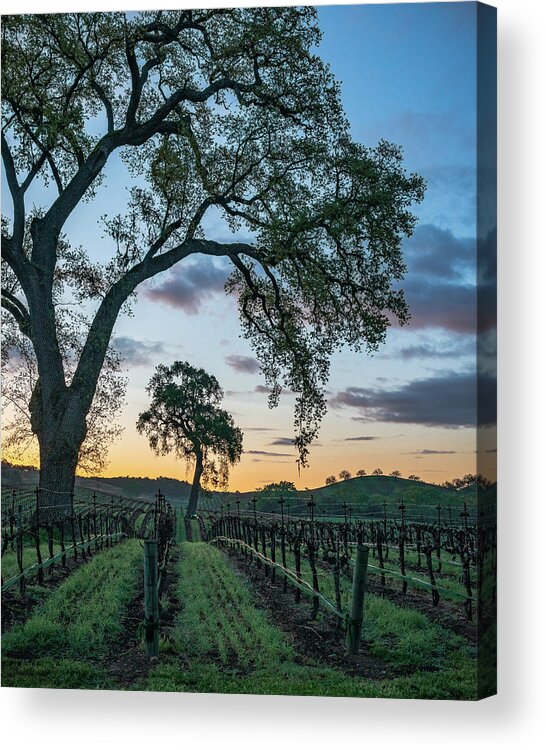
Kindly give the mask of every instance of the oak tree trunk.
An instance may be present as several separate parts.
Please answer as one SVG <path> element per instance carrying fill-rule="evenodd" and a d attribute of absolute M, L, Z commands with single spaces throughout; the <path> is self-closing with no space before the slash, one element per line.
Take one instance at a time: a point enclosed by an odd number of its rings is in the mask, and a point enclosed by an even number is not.
<path fill-rule="evenodd" d="M 86 414 L 80 402 L 71 395 L 69 390 L 63 385 L 46 395 L 41 387 L 39 380 L 34 390 L 30 404 L 32 428 L 38 439 L 40 455 L 39 492 L 39 507 L 40 519 L 54 520 L 71 515 L 76 468 L 80 449 L 86 434 Z"/>
<path fill-rule="evenodd" d="M 186 513 L 186 519 L 196 514 L 198 504 L 200 488 L 200 481 L 203 470 L 203 458 L 199 452 L 196 457 L 196 465 Z"/>

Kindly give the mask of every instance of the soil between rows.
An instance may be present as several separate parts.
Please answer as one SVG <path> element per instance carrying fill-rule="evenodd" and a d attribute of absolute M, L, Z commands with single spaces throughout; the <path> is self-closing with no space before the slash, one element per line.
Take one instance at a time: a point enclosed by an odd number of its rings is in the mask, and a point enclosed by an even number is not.
<path fill-rule="evenodd" d="M 278 575 L 274 584 L 264 576 L 263 568 L 259 569 L 252 563 L 245 561 L 231 550 L 223 550 L 228 557 L 232 566 L 251 583 L 251 591 L 256 605 L 265 611 L 277 627 L 289 636 L 297 653 L 296 662 L 305 665 L 319 662 L 322 666 L 340 669 L 349 675 L 378 680 L 387 679 L 406 673 L 396 669 L 381 659 L 366 653 L 348 657 L 345 652 L 345 637 L 337 619 L 326 614 L 314 622 L 310 617 L 310 600 L 304 597 L 299 604 L 294 601 L 294 589 L 289 585 L 286 594 L 283 590 L 282 576 Z M 364 653 L 367 648 L 365 639 L 363 644 Z"/>

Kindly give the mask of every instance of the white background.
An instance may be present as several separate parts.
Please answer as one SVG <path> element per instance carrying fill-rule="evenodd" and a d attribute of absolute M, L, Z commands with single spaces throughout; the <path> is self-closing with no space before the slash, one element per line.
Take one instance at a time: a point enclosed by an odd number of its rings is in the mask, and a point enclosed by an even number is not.
<path fill-rule="evenodd" d="M 546 566 L 544 553 L 546 518 L 544 417 L 546 282 L 544 223 L 546 217 L 545 164 L 546 17 L 544 0 L 497 0 L 499 28 L 499 483 L 500 490 L 499 637 L 499 696 L 479 703 L 133 693 L 1 689 L 0 694 L 1 732 L 5 748 L 81 748 L 193 746 L 200 750 L 256 747 L 262 750 L 310 746 L 315 749 L 360 748 L 439 750 L 544 746 L 546 704 L 544 695 Z M 3 13 L 177 7 L 190 3 L 152 0 L 108 3 L 101 0 L 46 1 L 4 0 Z M 194 2 L 195 8 L 222 3 Z"/>

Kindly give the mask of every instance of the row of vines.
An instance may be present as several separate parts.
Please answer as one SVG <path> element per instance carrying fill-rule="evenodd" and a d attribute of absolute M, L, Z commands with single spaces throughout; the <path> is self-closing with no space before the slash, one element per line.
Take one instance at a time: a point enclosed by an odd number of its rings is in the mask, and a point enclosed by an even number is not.
<path fill-rule="evenodd" d="M 40 585 L 44 584 L 46 574 L 52 575 L 57 566 L 67 568 L 71 559 L 75 563 L 85 561 L 95 552 L 109 547 L 124 538 L 151 536 L 158 540 L 159 564 L 163 563 L 168 551 L 168 545 L 174 534 L 175 519 L 174 510 L 159 490 L 154 501 L 141 500 L 88 491 L 78 491 L 68 497 L 60 515 L 51 516 L 40 502 L 40 487 L 30 490 L 11 489 L 2 493 L 1 553 L 2 557 L 2 592 L 16 585 L 24 595 L 28 580 L 36 578 Z"/>
<path fill-rule="evenodd" d="M 299 601 L 303 584 L 313 591 L 312 617 L 316 617 L 321 597 L 320 576 L 330 575 L 334 594 L 333 610 L 341 611 L 342 579 L 352 578 L 355 553 L 358 545 L 367 545 L 370 551 L 368 573 L 375 576 L 381 587 L 395 586 L 405 595 L 409 587 L 429 591 L 432 606 L 437 607 L 441 600 L 459 602 L 469 622 L 473 619 L 486 576 L 494 583 L 496 576 L 496 529 L 493 524 L 471 525 L 463 514 L 464 523 L 458 528 L 446 523 L 421 523 L 402 519 L 358 520 L 340 522 L 317 520 L 312 516 L 308 519 L 243 513 L 239 512 L 209 515 L 207 531 L 209 541 L 230 546 L 246 557 L 252 557 L 258 567 L 264 566 L 264 574 L 275 580 L 276 571 L 282 575 L 285 589 L 289 581 L 296 584 L 295 598 Z M 495 597 L 495 590 L 487 595 Z M 304 566 L 308 574 L 306 581 Z"/>

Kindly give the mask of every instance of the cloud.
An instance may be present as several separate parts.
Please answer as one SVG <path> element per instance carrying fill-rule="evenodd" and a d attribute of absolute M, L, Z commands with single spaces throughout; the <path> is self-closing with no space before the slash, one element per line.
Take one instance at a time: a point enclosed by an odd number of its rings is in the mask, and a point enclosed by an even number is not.
<path fill-rule="evenodd" d="M 112 338 L 112 346 L 121 356 L 125 363 L 134 367 L 139 366 L 145 366 L 151 364 L 159 355 L 163 354 L 165 350 L 162 343 L 139 340 L 128 337 L 121 336 Z"/>
<path fill-rule="evenodd" d="M 408 268 L 407 276 L 402 284 L 411 317 L 407 329 L 441 328 L 458 333 L 476 333 L 478 327 L 481 332 L 493 329 L 496 324 L 495 274 L 496 232 L 490 232 L 486 238 L 478 242 L 472 237 L 458 237 L 449 231 L 430 224 L 417 226 L 413 235 L 404 243 L 404 253 Z"/>
<path fill-rule="evenodd" d="M 261 427 L 257 426 L 259 427 L 247 427 L 241 428 L 246 432 L 268 432 L 275 431 L 275 428 L 269 427 Z"/>
<path fill-rule="evenodd" d="M 443 283 L 439 280 L 428 280 L 413 277 L 408 279 L 403 286 L 411 317 L 408 324 L 408 330 L 414 330 L 420 328 L 442 328 L 458 333 L 475 333 L 477 329 L 477 290 L 476 285 Z"/>
<path fill-rule="evenodd" d="M 416 359 L 455 359 L 463 356 L 476 355 L 476 340 L 474 336 L 465 335 L 461 336 L 450 336 L 450 344 L 418 343 L 402 347 L 393 356 L 398 356 L 405 360 Z"/>
<path fill-rule="evenodd" d="M 236 372 L 253 374 L 260 370 L 260 366 L 259 361 L 252 357 L 232 354 L 227 356 L 225 359 L 226 364 L 236 371 Z"/>
<path fill-rule="evenodd" d="M 248 450 L 243 452 L 247 453 L 245 454 L 258 455 L 272 457 L 284 457 L 292 455 L 285 453 L 280 453 L 258 450 Z"/>
<path fill-rule="evenodd" d="M 452 232 L 430 224 L 422 224 L 417 226 L 413 234 L 404 244 L 404 254 L 409 270 L 413 276 L 416 273 L 437 278 L 456 280 L 469 271 L 474 271 L 476 264 L 476 239 L 456 237 Z"/>
<path fill-rule="evenodd" d="M 292 464 L 292 461 L 287 461 L 284 460 L 280 461 L 276 461 L 275 464 Z M 258 458 L 254 458 L 250 460 L 257 463 L 262 462 L 267 462 L 263 460 L 265 459 Z"/>
<path fill-rule="evenodd" d="M 374 436 L 354 436 L 356 437 L 351 437 L 345 438 L 345 441 L 371 441 L 379 439 L 378 437 Z"/>
<path fill-rule="evenodd" d="M 229 274 L 229 268 L 225 265 L 220 265 L 207 257 L 203 257 L 197 260 L 176 265 L 159 285 L 147 288 L 144 293 L 149 299 L 157 300 L 177 309 L 181 309 L 188 314 L 193 315 L 197 314 L 205 301 L 219 294 L 224 292 L 224 286 Z"/>
<path fill-rule="evenodd" d="M 393 390 L 380 390 L 369 388 L 351 387 L 337 393 L 328 403 L 334 408 L 347 407 L 358 409 L 360 413 L 359 421 L 368 422 L 403 423 L 452 428 L 477 426 L 477 399 L 479 393 L 480 401 L 480 426 L 490 426 L 496 423 L 496 379 L 487 375 L 478 375 L 471 373 L 444 373 L 420 380 L 416 380 Z"/>
<path fill-rule="evenodd" d="M 275 445 L 294 446 L 294 438 L 286 437 L 279 437 L 270 443 L 270 445 Z"/>
<path fill-rule="evenodd" d="M 441 450 L 427 449 L 423 449 L 419 451 L 410 452 L 408 455 L 422 456 L 425 455 L 438 455 L 457 454 L 457 451 L 451 450 Z"/>

